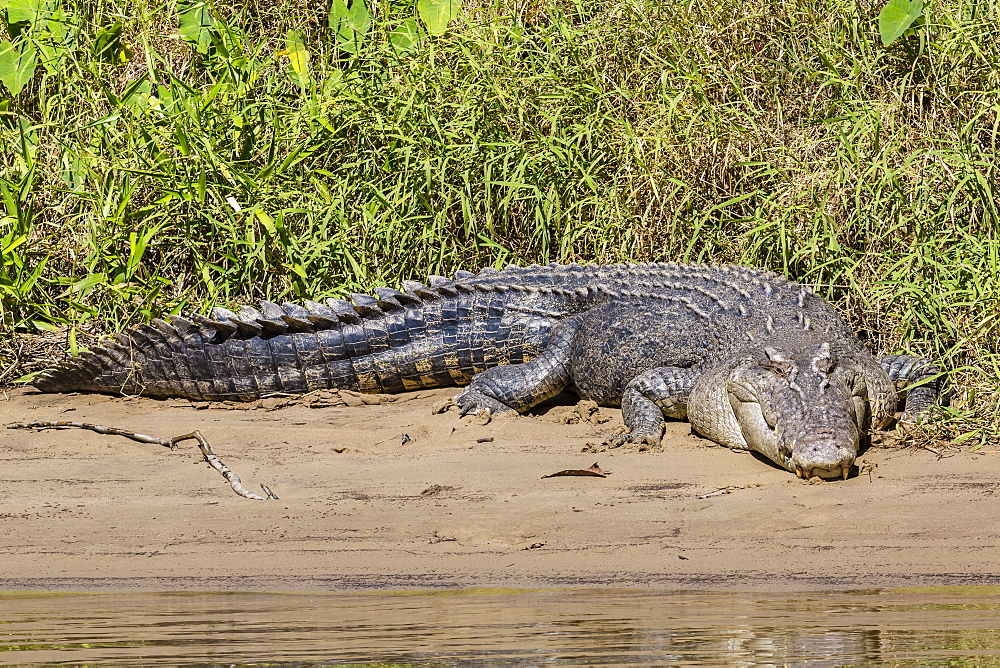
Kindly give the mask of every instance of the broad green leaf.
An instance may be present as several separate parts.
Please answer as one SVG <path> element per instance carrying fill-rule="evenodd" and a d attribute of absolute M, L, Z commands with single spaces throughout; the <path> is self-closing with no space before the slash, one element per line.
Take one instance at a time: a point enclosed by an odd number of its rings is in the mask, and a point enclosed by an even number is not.
<path fill-rule="evenodd" d="M 372 22 L 371 14 L 364 0 L 354 0 L 348 5 L 347 0 L 332 0 L 328 16 L 328 25 L 336 33 L 338 45 L 343 51 L 350 53 L 356 53 L 359 46 L 370 29 Z"/>
<path fill-rule="evenodd" d="M 48 13 L 48 17 L 37 24 L 32 30 L 32 42 L 38 50 L 40 64 L 44 66 L 50 76 L 56 76 L 63 72 L 64 63 L 69 56 L 76 52 L 78 31 L 73 22 L 73 17 L 67 14 L 60 6 L 53 11 Z"/>
<path fill-rule="evenodd" d="M 349 23 L 351 28 L 355 34 L 355 42 L 360 43 L 371 27 L 372 21 L 371 15 L 364 0 L 353 0 L 349 9 Z"/>
<path fill-rule="evenodd" d="M 395 27 L 390 34 L 389 39 L 391 46 L 399 56 L 413 50 L 417 45 L 419 38 L 419 27 L 415 19 L 411 18 L 405 20 Z"/>
<path fill-rule="evenodd" d="M 901 36 L 920 16 L 923 10 L 923 0 L 889 0 L 879 14 L 879 31 L 883 45 L 887 46 Z"/>
<path fill-rule="evenodd" d="M 425 25 L 429 34 L 435 36 L 443 35 L 447 31 L 449 23 L 457 17 L 462 7 L 462 0 L 417 0 L 417 7 L 418 15 Z"/>
<path fill-rule="evenodd" d="M 45 4 L 44 0 L 10 0 L 7 4 L 7 22 L 11 24 L 26 23 L 33 25 L 40 17 L 45 8 Z"/>
<path fill-rule="evenodd" d="M 9 41 L 5 40 L 0 43 L 0 81 L 13 96 L 17 96 L 32 77 L 37 63 L 36 50 L 31 46 L 25 44 L 21 45 L 20 51 Z"/>
<path fill-rule="evenodd" d="M 70 29 L 69 16 L 62 8 L 58 8 L 51 13 L 45 23 L 45 29 L 54 42 L 60 43 L 65 41 L 70 35 Z"/>
<path fill-rule="evenodd" d="M 183 39 L 191 45 L 201 54 L 207 54 L 212 43 L 212 35 L 215 24 L 210 5 L 206 0 L 178 0 L 177 7 L 179 22 L 179 31 Z"/>
<path fill-rule="evenodd" d="M 131 60 L 132 52 L 121 40 L 123 25 L 119 22 L 111 26 L 98 30 L 93 49 L 94 55 L 97 60 L 110 64 L 125 64 Z"/>
<path fill-rule="evenodd" d="M 298 84 L 301 88 L 305 88 L 309 84 L 310 78 L 309 67 L 310 53 L 305 47 L 300 31 L 295 30 L 289 30 L 286 35 L 285 44 L 285 50 L 279 53 L 288 59 L 293 81 Z"/>
<path fill-rule="evenodd" d="M 4 240 L 4 245 L 0 246 L 0 257 L 10 256 L 17 247 L 27 242 L 27 237 L 22 235 L 14 237 L 9 241 L 7 240 L 11 238 L 9 234 Z M 16 222 L 14 218 L 8 217 L 0 218 L 0 224 L 5 225 L 12 225 Z M 5 259 L 4 264 L 10 264 Z"/>
<path fill-rule="evenodd" d="M 328 25 L 330 29 L 339 34 L 343 25 L 347 23 L 349 14 L 349 9 L 346 0 L 332 0 L 328 14 Z"/>

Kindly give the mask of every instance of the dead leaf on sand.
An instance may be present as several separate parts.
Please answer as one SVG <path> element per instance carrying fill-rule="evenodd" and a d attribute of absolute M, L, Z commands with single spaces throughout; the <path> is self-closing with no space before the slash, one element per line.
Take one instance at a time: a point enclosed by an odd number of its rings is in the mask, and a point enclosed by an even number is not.
<path fill-rule="evenodd" d="M 606 477 L 610 475 L 610 471 L 602 470 L 597 463 L 595 463 L 587 469 L 571 469 L 559 471 L 555 473 L 543 476 L 542 479 L 554 477 L 567 476 L 573 476 Z"/>

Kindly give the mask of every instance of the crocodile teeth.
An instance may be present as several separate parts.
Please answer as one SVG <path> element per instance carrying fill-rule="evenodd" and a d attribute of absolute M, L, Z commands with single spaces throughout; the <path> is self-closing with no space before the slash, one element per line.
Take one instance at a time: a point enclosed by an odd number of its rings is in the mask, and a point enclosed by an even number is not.
<path fill-rule="evenodd" d="M 843 480 L 847 480 L 849 475 L 850 469 L 849 465 L 842 468 L 842 478 Z"/>

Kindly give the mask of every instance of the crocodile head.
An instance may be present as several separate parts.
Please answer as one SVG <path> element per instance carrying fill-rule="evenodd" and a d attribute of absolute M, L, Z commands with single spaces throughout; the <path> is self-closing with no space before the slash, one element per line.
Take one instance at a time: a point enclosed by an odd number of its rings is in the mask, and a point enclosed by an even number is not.
<path fill-rule="evenodd" d="M 854 355 L 836 356 L 827 342 L 792 340 L 786 342 L 774 341 L 748 356 L 707 373 L 695 384 L 689 405 L 689 416 L 697 431 L 725 445 L 757 451 L 801 477 L 846 478 L 857 455 L 860 439 L 870 419 L 869 390 L 863 361 Z"/>
<path fill-rule="evenodd" d="M 801 477 L 846 478 L 857 455 L 860 437 L 868 421 L 868 390 L 864 370 L 858 362 L 848 357 L 839 358 L 831 352 L 829 342 L 810 345 L 766 345 L 751 363 L 738 366 L 730 376 L 726 385 L 730 405 L 748 445 Z"/>

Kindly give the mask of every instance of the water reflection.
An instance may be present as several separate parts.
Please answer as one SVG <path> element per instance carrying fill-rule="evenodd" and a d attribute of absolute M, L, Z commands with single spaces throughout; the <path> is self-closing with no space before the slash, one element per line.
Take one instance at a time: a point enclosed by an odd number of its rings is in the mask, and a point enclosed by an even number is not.
<path fill-rule="evenodd" d="M 150 594 L 0 595 L 0 663 L 184 663 L 223 664 L 355 662 L 586 663 L 756 666 L 761 665 L 927 664 L 1000 662 L 1000 586 L 807 594 L 770 594 L 599 590 L 477 591 L 391 594 Z"/>

